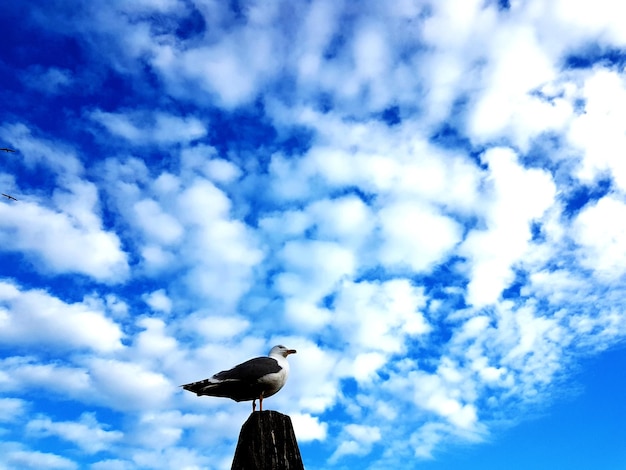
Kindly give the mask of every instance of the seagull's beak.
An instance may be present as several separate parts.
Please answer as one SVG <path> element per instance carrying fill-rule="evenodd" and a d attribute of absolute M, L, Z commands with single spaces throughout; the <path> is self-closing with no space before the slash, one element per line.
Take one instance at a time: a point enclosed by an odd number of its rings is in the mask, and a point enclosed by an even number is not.
<path fill-rule="evenodd" d="M 290 349 L 286 351 L 285 356 L 285 357 L 290 354 L 295 354 L 297 351 L 294 349 Z"/>

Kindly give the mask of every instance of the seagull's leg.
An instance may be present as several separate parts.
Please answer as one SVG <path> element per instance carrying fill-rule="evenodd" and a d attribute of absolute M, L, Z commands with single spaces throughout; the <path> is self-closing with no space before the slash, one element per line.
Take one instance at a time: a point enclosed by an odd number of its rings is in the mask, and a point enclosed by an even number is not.
<path fill-rule="evenodd" d="M 262 405 L 263 397 L 263 393 L 262 391 L 259 397 L 260 405 L 260 411 L 262 412 L 263 410 Z"/>

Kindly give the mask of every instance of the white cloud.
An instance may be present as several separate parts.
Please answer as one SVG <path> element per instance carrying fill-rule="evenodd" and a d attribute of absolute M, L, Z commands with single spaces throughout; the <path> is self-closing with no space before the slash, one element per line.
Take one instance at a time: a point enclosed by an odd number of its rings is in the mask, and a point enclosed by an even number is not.
<path fill-rule="evenodd" d="M 407 201 L 388 205 L 380 210 L 379 215 L 383 241 L 380 256 L 382 263 L 393 266 L 408 267 L 417 272 L 429 270 L 435 264 L 444 261 L 446 256 L 461 239 L 462 227 L 452 219 L 438 213 L 431 208 Z"/>
<path fill-rule="evenodd" d="M 340 243 L 355 250 L 362 250 L 369 240 L 375 227 L 375 220 L 373 212 L 368 205 L 355 195 L 350 195 L 332 199 L 325 199 L 315 200 L 301 210 L 287 210 L 280 212 L 273 212 L 262 218 L 259 222 L 259 227 L 272 244 L 280 245 L 287 240 L 302 237 L 308 230 L 311 237 L 319 241 Z"/>
<path fill-rule="evenodd" d="M 355 99 L 366 96 L 370 109 L 384 108 L 392 98 L 394 93 L 389 88 L 389 83 L 393 81 L 393 75 L 389 74 L 393 56 L 394 48 L 389 42 L 389 36 L 380 22 L 364 21 L 356 29 L 350 45 L 350 74 L 343 77 L 335 86 L 335 92 L 343 98 Z"/>
<path fill-rule="evenodd" d="M 150 411 L 143 412 L 138 421 L 134 424 L 133 433 L 133 438 L 149 449 L 163 450 L 169 448 L 173 448 L 181 439 L 185 430 L 197 428 L 198 429 L 207 426 L 208 417 L 197 414 L 184 414 L 179 411 Z"/>
<path fill-rule="evenodd" d="M 581 263 L 586 267 L 593 269 L 598 272 L 600 276 L 616 279 L 626 272 L 626 204 L 614 196 L 610 195 L 602 198 L 592 205 L 585 207 L 577 216 L 573 223 L 573 237 L 581 246 Z"/>
<path fill-rule="evenodd" d="M 163 212 L 161 208 L 156 201 L 149 199 L 143 199 L 134 204 L 133 208 L 135 216 L 135 222 L 144 232 L 148 240 L 152 240 L 160 244 L 168 245 L 178 242 L 181 238 L 183 234 L 183 228 L 177 220 L 172 216 Z"/>
<path fill-rule="evenodd" d="M 381 434 L 378 428 L 370 426 L 354 424 L 347 424 L 344 429 L 348 435 L 357 440 L 363 443 L 372 444 L 370 443 L 378 442 L 381 438 Z"/>
<path fill-rule="evenodd" d="M 456 370 L 463 375 L 454 375 L 464 379 L 455 381 L 457 393 L 467 401 L 473 402 L 477 392 L 484 386 L 500 387 L 524 401 L 533 401 L 549 385 L 556 375 L 560 373 L 565 362 L 564 354 L 573 339 L 573 332 L 564 325 L 559 314 L 552 317 L 541 316 L 531 304 L 515 308 L 512 302 L 506 301 L 498 304 L 492 317 L 488 319 L 484 316 L 468 320 L 462 329 L 456 332 L 450 344 L 450 354 L 462 361 L 470 361 L 472 365 L 470 369 L 460 369 L 450 360 L 441 363 L 440 367 Z M 478 373 L 479 381 L 473 382 L 467 379 L 467 374 Z M 451 375 L 443 378 L 449 382 Z M 499 399 L 506 400 L 507 393 Z"/>
<path fill-rule="evenodd" d="M 175 265 L 176 259 L 175 254 L 157 245 L 147 244 L 141 248 L 140 253 L 146 269 L 149 273 L 153 274 L 160 273 L 168 269 Z"/>
<path fill-rule="evenodd" d="M 131 462 L 117 459 L 108 459 L 96 462 L 90 466 L 90 470 L 133 470 L 136 468 Z"/>
<path fill-rule="evenodd" d="M 367 352 L 358 354 L 351 365 L 351 374 L 359 383 L 363 383 L 371 381 L 375 379 L 377 371 L 384 366 L 387 360 L 386 356 L 378 352 Z"/>
<path fill-rule="evenodd" d="M 29 170 L 40 166 L 53 171 L 54 175 L 61 184 L 74 181 L 74 178 L 83 174 L 84 168 L 74 149 L 63 142 L 48 140 L 36 137 L 34 130 L 21 123 L 10 125 L 0 126 L 0 138 L 6 141 L 11 142 L 13 146 L 19 149 L 21 159 Z"/>
<path fill-rule="evenodd" d="M 414 447 L 414 455 L 419 458 L 426 459 L 432 459 L 433 457 L 432 453 L 434 449 L 451 431 L 447 424 L 435 422 L 427 422 L 411 435 L 411 443 Z"/>
<path fill-rule="evenodd" d="M 608 170 L 617 185 L 622 191 L 626 191 L 626 166 L 621 149 L 626 145 L 626 83 L 617 71 L 601 68 L 597 68 L 585 81 L 582 87 L 582 97 L 585 101 L 585 112 L 579 115 L 573 120 L 567 136 L 571 143 L 582 152 L 580 167 L 576 175 L 585 182 L 592 181 L 601 176 Z"/>
<path fill-rule="evenodd" d="M 282 274 L 277 282 L 281 291 L 287 295 L 297 295 L 301 298 L 317 299 L 330 292 L 334 285 L 343 277 L 353 274 L 355 269 L 355 261 L 353 253 L 336 243 L 317 241 L 291 242 L 286 244 L 280 254 L 290 274 Z"/>
<path fill-rule="evenodd" d="M 157 367 L 163 369 L 171 370 L 177 367 L 177 363 L 184 361 L 185 359 L 180 351 L 180 346 L 177 340 L 168 333 L 165 322 L 159 319 L 143 317 L 137 321 L 137 326 L 144 329 L 136 335 L 133 345 L 133 350 L 129 355 L 135 363 L 142 361 L 153 361 L 149 364 L 153 366 L 156 362 Z"/>
<path fill-rule="evenodd" d="M 137 410 L 158 408 L 168 402 L 174 392 L 175 388 L 163 374 L 149 370 L 136 363 L 111 359 L 91 358 L 87 363 L 96 399 L 112 409 L 123 410 Z"/>
<path fill-rule="evenodd" d="M 45 93 L 54 94 L 59 94 L 67 90 L 67 89 L 74 81 L 73 73 L 69 70 L 56 67 L 51 67 L 47 69 L 38 66 L 34 66 L 29 69 L 23 80 L 27 86 L 34 88 Z"/>
<path fill-rule="evenodd" d="M 357 32 L 352 43 L 355 73 L 359 76 L 368 79 L 379 77 L 387 71 L 388 67 L 387 61 L 390 59 L 384 32 L 381 28 L 381 23 L 362 24 L 360 28 Z"/>
<path fill-rule="evenodd" d="M 164 289 L 160 289 L 143 296 L 145 301 L 154 311 L 161 312 L 167 314 L 171 313 L 172 307 L 172 302 Z"/>
<path fill-rule="evenodd" d="M 0 463 L 7 464 L 11 468 L 29 468 L 46 469 L 73 470 L 79 468 L 75 462 L 69 459 L 52 453 L 41 452 L 23 448 L 20 444 L 9 443 L 5 443 L 0 446 L 3 455 L 0 458 Z"/>
<path fill-rule="evenodd" d="M 36 436 L 56 436 L 73 443 L 86 453 L 93 454 L 110 448 L 111 445 L 120 441 L 124 436 L 122 432 L 118 431 L 110 431 L 105 429 L 102 424 L 98 422 L 94 414 L 83 413 L 78 422 L 68 421 L 52 421 L 50 418 L 43 416 L 30 420 L 25 427 L 27 432 Z"/>
<path fill-rule="evenodd" d="M 262 260 L 262 252 L 257 248 L 255 237 L 245 224 L 234 218 L 230 218 L 231 201 L 224 193 L 206 180 L 196 180 L 178 198 L 178 208 L 180 217 L 191 229 L 183 253 L 195 266 L 188 275 L 187 279 L 191 287 L 200 295 L 209 295 L 229 301 L 237 299 L 249 285 L 252 267 Z M 198 258 L 197 253 L 203 253 L 202 257 Z"/>
<path fill-rule="evenodd" d="M 445 371 L 440 367 L 437 374 L 430 374 L 419 372 L 413 376 L 414 398 L 416 405 L 430 411 L 447 420 L 454 426 L 463 429 L 473 429 L 477 424 L 477 411 L 475 406 L 471 403 L 464 402 L 463 394 L 458 382 L 462 380 L 462 376 L 455 375 L 446 377 Z"/>
<path fill-rule="evenodd" d="M 121 247 L 121 243 L 117 235 L 101 228 L 83 224 L 80 220 L 73 218 L 70 214 L 51 210 L 33 203 L 20 201 L 19 205 L 0 204 L 0 242 L 6 249 L 25 252 L 31 255 L 35 265 L 42 265 L 42 270 L 57 273 L 76 273 L 88 275 L 102 282 L 117 283 L 125 280 L 128 274 L 127 256 Z"/>
<path fill-rule="evenodd" d="M 312 416 L 309 414 L 295 413 L 290 415 L 296 436 L 299 442 L 307 442 L 315 440 L 322 441 L 326 440 L 328 424 L 326 423 L 320 423 L 319 418 Z"/>
<path fill-rule="evenodd" d="M 232 40 L 213 48 L 198 48 L 181 55 L 176 54 L 180 61 L 176 66 L 163 67 L 163 62 L 156 60 L 155 65 L 163 70 L 166 74 L 170 74 L 174 67 L 180 67 L 190 79 L 198 82 L 204 91 L 215 93 L 225 106 L 235 106 L 246 102 L 254 98 L 259 77 L 250 70 L 240 54 L 238 45 Z M 261 55 L 268 54 L 269 51 L 261 51 Z M 199 68 L 197 64 L 204 64 L 203 69 Z"/>
<path fill-rule="evenodd" d="M 180 189 L 181 181 L 179 177 L 171 173 L 165 171 L 160 174 L 154 181 L 152 185 L 155 192 L 162 197 L 169 197 L 174 194 Z"/>
<path fill-rule="evenodd" d="M 89 117 L 106 128 L 109 133 L 123 138 L 135 145 L 155 144 L 160 145 L 169 145 L 181 142 L 190 142 L 206 136 L 207 131 L 205 125 L 198 119 L 194 117 L 181 117 L 162 112 L 150 112 L 112 113 L 103 111 L 98 109 L 91 112 Z"/>
<path fill-rule="evenodd" d="M 336 329 L 341 332 L 341 337 L 353 347 L 352 351 L 381 352 L 387 354 L 404 352 L 406 338 L 424 334 L 430 331 L 430 327 L 420 310 L 426 305 L 422 290 L 414 286 L 405 278 L 382 282 L 368 282 L 364 281 L 357 283 L 347 281 L 342 284 L 335 301 L 333 323 Z M 372 357 L 380 365 L 380 358 Z"/>
<path fill-rule="evenodd" d="M 317 236 L 322 239 L 337 240 L 352 245 L 358 245 L 368 237 L 374 227 L 374 220 L 372 212 L 366 204 L 359 198 L 355 196 L 348 196 L 332 200 L 326 199 L 313 202 L 305 211 L 315 223 L 318 231 Z"/>
<path fill-rule="evenodd" d="M 327 348 L 321 347 L 305 337 L 285 338 L 284 343 L 292 345 L 299 353 L 289 357 L 290 365 L 290 377 L 288 383 L 278 396 L 276 400 L 282 400 L 291 416 L 308 413 L 314 416 L 321 413 L 330 408 L 336 403 L 340 393 L 338 382 L 343 371 L 338 366 L 342 355 L 337 351 Z M 319 424 L 324 427 L 324 422 Z"/>
<path fill-rule="evenodd" d="M 581 293 L 587 294 L 585 287 L 589 286 L 582 277 L 564 269 L 552 270 L 554 271 L 546 270 L 538 271 L 530 274 L 530 283 L 524 287 L 521 293 L 526 296 L 530 295 L 533 291 L 546 298 L 554 305 L 569 301 L 577 300 Z"/>
<path fill-rule="evenodd" d="M 216 459 L 209 456 L 203 455 L 200 452 L 187 447 L 173 447 L 168 449 L 153 451 L 146 451 L 140 450 L 133 455 L 133 461 L 136 467 L 141 468 L 161 469 L 165 470 L 176 467 L 193 470 L 199 470 L 208 467 L 214 463 Z M 217 461 L 217 468 L 226 470 L 230 464 L 223 461 Z"/>
<path fill-rule="evenodd" d="M 183 6 L 179 0 L 139 0 L 130 4 L 124 1 L 116 0 L 114 3 L 116 7 L 126 12 L 135 13 L 142 13 L 146 11 L 150 12 L 154 12 L 154 11 L 162 13 L 172 12 L 176 10 L 180 10 Z"/>
<path fill-rule="evenodd" d="M 320 180 L 332 189 L 344 190 L 354 186 L 369 195 L 377 195 L 371 206 L 388 205 L 392 202 L 414 204 L 425 209 L 432 205 L 437 208 L 444 207 L 452 213 L 471 214 L 477 204 L 481 174 L 477 166 L 465 155 L 438 148 L 431 144 L 410 126 L 398 126 L 390 129 L 376 121 L 366 125 L 360 122 L 346 122 L 331 113 L 323 114 L 308 110 L 300 115 L 292 116 L 304 125 L 314 127 L 319 134 L 321 142 L 312 148 L 301 158 L 287 158 L 279 153 L 272 155 L 270 167 L 273 195 L 280 200 L 306 200 L 328 190 L 320 184 Z"/>
<path fill-rule="evenodd" d="M 318 306 L 316 301 L 311 299 L 301 300 L 298 295 L 293 297 L 288 297 L 284 302 L 284 309 L 287 317 L 296 328 L 309 331 L 313 330 L 320 329 L 332 321 L 332 314 L 327 308 Z M 279 279 L 282 288 L 286 287 L 291 288 L 298 282 L 300 282 L 286 276 L 281 276 Z"/>
<path fill-rule="evenodd" d="M 192 92 L 200 92 L 213 98 L 221 105 L 227 108 L 233 108 L 247 103 L 255 98 L 261 86 L 279 70 L 278 51 L 273 27 L 277 9 L 269 5 L 257 5 L 246 10 L 245 28 L 235 28 L 224 30 L 222 25 L 214 24 L 215 28 L 209 27 L 213 34 L 221 32 L 219 40 L 210 45 L 202 45 L 191 48 L 178 48 L 173 41 L 169 43 L 153 44 L 151 48 L 151 64 L 164 77 L 170 92 L 176 96 L 188 97 Z M 210 23 L 216 20 L 210 14 L 204 17 Z"/>
<path fill-rule="evenodd" d="M 88 393 L 91 386 L 90 378 L 88 372 L 82 368 L 61 365 L 40 363 L 31 357 L 21 357 L 17 356 L 1 360 L 2 368 L 0 375 L 0 389 L 9 391 L 28 390 L 38 390 L 45 389 L 54 394 L 75 398 Z"/>
<path fill-rule="evenodd" d="M 225 316 L 220 316 L 203 311 L 198 311 L 188 315 L 182 323 L 185 329 L 210 341 L 220 341 L 232 338 L 236 338 L 250 328 L 250 322 L 246 319 L 237 315 Z"/>
<path fill-rule="evenodd" d="M 224 183 L 231 183 L 238 179 L 242 175 L 242 171 L 234 164 L 224 159 L 213 159 L 206 163 L 205 172 L 208 178 L 214 181 Z"/>
<path fill-rule="evenodd" d="M 626 44 L 626 35 L 620 26 L 619 17 L 626 12 L 622 4 L 617 4 L 609 0 L 601 0 L 591 5 L 583 0 L 568 1 L 564 0 L 559 0 L 547 6 L 556 19 L 561 25 L 560 31 L 564 29 L 569 30 L 572 36 L 584 39 L 598 39 L 615 44 Z"/>
<path fill-rule="evenodd" d="M 485 218 L 486 230 L 475 229 L 469 233 L 461 248 L 461 252 L 467 255 L 471 261 L 470 282 L 468 286 L 468 301 L 476 307 L 487 305 L 497 301 L 503 289 L 512 282 L 514 278 L 512 267 L 528 250 L 531 239 L 530 224 L 533 220 L 540 219 L 546 210 L 554 203 L 556 188 L 551 176 L 543 170 L 525 168 L 517 162 L 517 157 L 511 150 L 502 148 L 489 149 L 483 156 L 483 160 L 489 164 L 488 188 L 480 210 Z"/>
<path fill-rule="evenodd" d="M 344 427 L 345 437 L 330 458 L 329 460 L 332 464 L 342 457 L 349 455 L 364 455 L 370 452 L 372 445 L 380 440 L 382 436 L 378 427 L 355 424 L 349 424 Z"/>
<path fill-rule="evenodd" d="M 16 285 L 0 281 L 0 325 L 0 336 L 5 343 L 21 346 L 50 346 L 60 350 L 86 349 L 105 353 L 121 349 L 122 331 L 118 325 L 104 314 L 83 303 L 67 303 L 41 290 L 22 290 Z"/>
<path fill-rule="evenodd" d="M 313 223 L 311 216 L 308 212 L 297 210 L 287 210 L 280 212 L 275 212 L 263 218 L 259 221 L 259 227 L 270 237 L 279 239 L 283 238 L 287 239 L 301 236 Z"/>
<path fill-rule="evenodd" d="M 99 281 L 112 283 L 124 281 L 128 274 L 127 258 L 117 234 L 105 229 L 101 220 L 98 193 L 98 189 L 95 184 L 82 178 L 84 168 L 75 151 L 65 144 L 34 137 L 32 131 L 22 124 L 0 127 L 0 135 L 14 141 L 20 152 L 20 160 L 28 170 L 50 172 L 56 186 L 50 198 L 42 188 L 23 189 L 25 194 L 19 198 L 19 204 L 0 204 L 0 241 L 7 250 L 25 252 L 37 267 L 47 272 L 57 273 L 77 273 L 91 276 Z"/>
<path fill-rule="evenodd" d="M 15 398 L 0 398 L 0 422 L 12 422 L 23 415 L 27 410 L 27 402 L 21 399 Z"/>
<path fill-rule="evenodd" d="M 487 90 L 477 103 L 469 124 L 469 133 L 479 141 L 492 139 L 502 135 L 503 131 L 514 122 L 519 108 L 524 109 L 528 102 L 526 96 L 530 92 L 555 78 L 554 65 L 541 46 L 534 30 L 524 25 L 515 28 L 501 29 L 500 33 L 491 39 L 497 49 L 491 57 L 493 68 L 489 71 L 491 75 L 487 80 Z M 541 109 L 537 109 L 537 116 L 542 117 Z M 540 131 L 546 129 L 536 128 Z M 531 123 L 531 118 L 526 120 Z"/>
<path fill-rule="evenodd" d="M 191 151 L 182 152 L 185 158 L 179 173 L 164 172 L 152 179 L 144 163 L 133 159 L 123 162 L 116 160 L 108 160 L 105 177 L 112 197 L 130 229 L 130 233 L 142 259 L 141 270 L 153 278 L 166 273 L 181 273 L 177 280 L 177 285 L 183 285 L 197 296 L 220 303 L 222 307 L 234 305 L 249 287 L 252 281 L 255 267 L 263 257 L 254 232 L 244 223 L 232 214 L 232 202 L 228 195 L 209 180 L 198 175 L 198 170 L 207 175 L 215 168 L 206 169 L 207 157 L 214 156 L 212 150 L 202 147 L 196 147 Z M 212 176 L 220 179 L 234 177 L 234 173 L 216 171 Z"/>
<path fill-rule="evenodd" d="M 322 58 L 324 51 L 330 42 L 337 27 L 339 5 L 331 1 L 323 0 L 311 4 L 305 14 L 301 28 L 297 32 L 298 37 L 293 43 L 294 47 L 295 63 L 294 67 L 297 71 L 300 82 L 305 86 L 310 83 L 314 84 L 318 79 L 324 62 Z"/>
<path fill-rule="evenodd" d="M 234 219 L 229 219 L 205 217 L 202 223 L 190 234 L 188 244 L 181 250 L 185 258 L 193 263 L 185 278 L 185 282 L 196 295 L 207 297 L 226 304 L 234 304 L 251 285 L 254 267 L 262 260 L 263 254 L 258 248 L 254 235 L 244 223 Z M 197 253 L 203 253 L 202 257 L 198 259 Z"/>
<path fill-rule="evenodd" d="M 497 336 L 497 344 L 506 351 L 501 364 L 520 372 L 517 378 L 520 382 L 514 386 L 519 394 L 526 399 L 534 400 L 540 388 L 548 385 L 562 366 L 561 363 L 563 351 L 571 339 L 571 334 L 562 328 L 558 323 L 557 319 L 541 317 L 530 307 L 524 307 L 514 311 L 506 303 L 497 310 L 498 320 L 503 332 Z"/>
<path fill-rule="evenodd" d="M 194 181 L 183 191 L 178 200 L 178 207 L 181 219 L 187 223 L 202 226 L 209 220 L 227 216 L 231 208 L 231 202 L 227 195 L 210 182 L 202 179 L 199 179 Z"/>

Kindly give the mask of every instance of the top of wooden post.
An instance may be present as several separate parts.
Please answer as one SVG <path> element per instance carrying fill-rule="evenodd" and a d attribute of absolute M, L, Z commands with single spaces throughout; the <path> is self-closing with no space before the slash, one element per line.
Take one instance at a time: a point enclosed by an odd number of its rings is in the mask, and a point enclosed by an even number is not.
<path fill-rule="evenodd" d="M 304 470 L 302 460 L 290 417 L 275 411 L 263 411 L 261 412 L 253 412 L 242 427 L 231 468 L 231 470 Z"/>

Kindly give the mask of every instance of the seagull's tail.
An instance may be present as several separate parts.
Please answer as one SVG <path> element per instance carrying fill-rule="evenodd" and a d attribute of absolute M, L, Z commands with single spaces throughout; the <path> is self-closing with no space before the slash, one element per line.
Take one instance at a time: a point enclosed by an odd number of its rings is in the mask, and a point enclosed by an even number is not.
<path fill-rule="evenodd" d="M 217 385 L 210 380 L 212 379 L 205 379 L 203 380 L 187 384 L 181 385 L 182 388 L 193 393 L 196 393 L 198 396 L 203 395 L 208 393 L 206 393 L 211 387 L 211 385 Z"/>
<path fill-rule="evenodd" d="M 187 384 L 181 385 L 182 388 L 193 393 L 196 393 L 197 396 L 205 395 L 212 396 L 229 396 L 229 381 L 223 382 L 212 377 L 207 379 Z"/>

